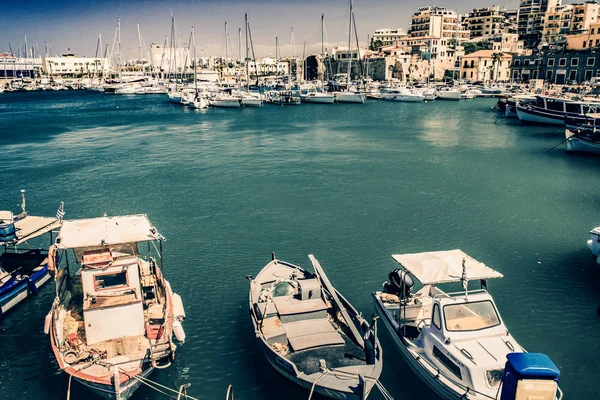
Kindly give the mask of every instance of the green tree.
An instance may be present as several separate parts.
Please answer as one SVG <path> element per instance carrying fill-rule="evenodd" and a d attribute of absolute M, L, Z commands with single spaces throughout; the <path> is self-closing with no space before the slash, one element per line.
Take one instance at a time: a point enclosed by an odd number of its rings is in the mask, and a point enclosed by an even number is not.
<path fill-rule="evenodd" d="M 482 40 L 484 41 L 474 42 L 466 42 L 462 44 L 466 54 L 474 53 L 474 52 L 482 50 L 487 50 L 491 49 L 491 42 L 490 42 L 486 40 Z"/>
<path fill-rule="evenodd" d="M 502 61 L 504 54 L 501 52 L 496 52 L 492 54 L 492 66 L 493 74 L 491 78 L 491 81 L 496 81 L 498 77 L 497 78 L 498 72 L 498 64 Z"/>
<path fill-rule="evenodd" d="M 383 46 L 383 42 L 380 40 L 375 40 L 371 39 L 371 41 L 369 47 L 370 50 L 374 51 L 378 49 Z"/>

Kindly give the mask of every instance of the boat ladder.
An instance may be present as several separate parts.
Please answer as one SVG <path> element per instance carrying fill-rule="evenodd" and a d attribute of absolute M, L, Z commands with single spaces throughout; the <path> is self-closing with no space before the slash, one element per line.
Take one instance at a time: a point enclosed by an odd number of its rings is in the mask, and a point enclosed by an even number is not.
<path fill-rule="evenodd" d="M 163 342 L 165 343 L 150 344 L 150 356 L 153 368 L 161 369 L 169 367 L 171 364 L 172 351 L 170 342 Z"/>

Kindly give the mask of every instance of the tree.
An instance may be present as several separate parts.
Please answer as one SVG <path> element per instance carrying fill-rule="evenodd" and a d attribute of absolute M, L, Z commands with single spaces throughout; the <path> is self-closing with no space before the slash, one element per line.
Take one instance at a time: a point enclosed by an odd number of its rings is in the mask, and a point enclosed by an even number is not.
<path fill-rule="evenodd" d="M 383 42 L 380 40 L 374 40 L 372 38 L 368 49 L 373 51 L 378 49 L 383 46 Z"/>
<path fill-rule="evenodd" d="M 491 42 L 486 40 L 481 40 L 483 41 L 473 42 L 466 42 L 462 44 L 463 47 L 466 55 L 467 54 L 474 53 L 474 52 L 482 50 L 487 50 L 491 49 Z"/>
<path fill-rule="evenodd" d="M 501 52 L 496 52 L 492 54 L 492 67 L 493 73 L 491 77 L 491 81 L 497 81 L 498 69 L 498 64 L 502 61 L 504 54 Z"/>

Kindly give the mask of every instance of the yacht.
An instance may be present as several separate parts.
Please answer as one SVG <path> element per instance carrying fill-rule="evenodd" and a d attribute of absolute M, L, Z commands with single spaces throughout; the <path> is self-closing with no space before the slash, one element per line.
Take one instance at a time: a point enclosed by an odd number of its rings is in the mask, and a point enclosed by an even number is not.
<path fill-rule="evenodd" d="M 255 278 L 250 277 L 249 308 L 253 326 L 253 332 L 266 359 L 280 374 L 311 392 L 310 398 L 313 392 L 335 399 L 365 399 L 376 385 L 382 370 L 382 350 L 376 334 L 375 321 L 369 324 L 353 306 L 333 287 L 316 258 L 309 254 L 314 273 L 295 265 L 279 260 L 272 253 L 272 259 Z"/>
<path fill-rule="evenodd" d="M 462 97 L 461 92 L 458 88 L 446 88 L 438 91 L 437 95 L 437 99 L 442 100 L 460 101 Z"/>
<path fill-rule="evenodd" d="M 508 355 L 526 352 L 509 332 L 497 309 L 494 300 L 487 290 L 487 279 L 503 277 L 500 273 L 477 261 L 460 250 L 452 250 L 409 254 L 392 255 L 399 266 L 389 274 L 389 281 L 384 284 L 383 290 L 373 293 L 376 309 L 401 355 L 412 370 L 442 399 L 496 399 L 502 382 L 505 377 L 505 365 Z M 558 375 L 554 375 L 543 387 L 546 397 L 535 391 L 529 395 L 538 395 L 537 399 L 554 399 L 560 391 L 558 387 Z M 446 292 L 437 285 L 462 283 L 462 292 Z M 468 281 L 480 282 L 480 289 L 468 290 Z M 421 287 L 416 290 L 415 281 L 420 282 Z M 534 398 L 525 396 L 517 398 Z"/>
<path fill-rule="evenodd" d="M 422 102 L 425 100 L 425 96 L 421 93 L 413 92 L 407 88 L 392 88 L 383 90 L 381 94 L 381 99 L 390 101 L 411 102 Z"/>
<path fill-rule="evenodd" d="M 312 87 L 300 87 L 300 95 L 301 101 L 310 103 L 331 104 L 335 103 L 335 96 L 334 94 L 317 91 L 317 88 L 310 86 Z"/>
<path fill-rule="evenodd" d="M 174 359 L 176 346 L 173 340 L 173 334 L 181 343 L 186 339 L 181 323 L 186 317 L 181 299 L 172 289 L 163 272 L 162 242 L 164 238 L 151 223 L 146 215 L 128 215 L 63 221 L 55 243 L 49 250 L 49 263 L 55 272 L 56 297 L 44 323 L 45 333 L 49 335 L 51 347 L 59 368 L 79 383 L 104 399 L 127 400 L 154 370 L 169 367 Z"/>
<path fill-rule="evenodd" d="M 348 91 L 341 92 L 335 92 L 335 98 L 338 103 L 365 103 L 366 99 L 366 95 L 362 93 L 358 92 Z"/>
<path fill-rule="evenodd" d="M 592 254 L 596 259 L 596 264 L 600 266 L 600 227 L 596 227 L 590 231 L 591 238 L 587 241 L 587 245 L 590 250 Z"/>

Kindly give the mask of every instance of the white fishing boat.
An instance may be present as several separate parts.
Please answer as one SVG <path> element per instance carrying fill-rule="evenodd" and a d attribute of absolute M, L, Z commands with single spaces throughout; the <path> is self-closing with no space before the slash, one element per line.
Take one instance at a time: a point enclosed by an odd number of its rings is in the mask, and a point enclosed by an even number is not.
<path fill-rule="evenodd" d="M 260 94 L 259 94 L 246 93 L 241 95 L 241 102 L 242 106 L 247 107 L 260 107 L 264 104 L 263 103 L 262 99 L 260 98 Z"/>
<path fill-rule="evenodd" d="M 436 99 L 437 97 L 437 93 L 435 89 L 431 88 L 423 88 L 418 91 L 424 96 L 425 101 L 432 101 Z"/>
<path fill-rule="evenodd" d="M 335 96 L 334 94 L 318 91 L 313 85 L 306 87 L 300 87 L 300 97 L 302 102 L 314 103 L 325 104 L 333 104 L 335 101 Z"/>
<path fill-rule="evenodd" d="M 566 148 L 567 152 L 579 152 L 595 154 L 600 154 L 600 135 L 593 133 L 589 133 L 580 129 L 573 131 L 569 129 L 565 129 L 566 143 Z"/>
<path fill-rule="evenodd" d="M 592 102 L 582 102 L 564 98 L 560 98 L 545 96 L 536 96 L 535 102 L 531 101 L 523 102 L 517 102 L 516 106 L 516 110 L 519 120 L 524 123 L 534 123 L 564 126 L 567 118 L 573 121 L 585 122 L 588 114 L 597 113 L 600 109 L 600 103 Z"/>
<path fill-rule="evenodd" d="M 209 107 L 209 102 L 208 98 L 203 95 L 198 95 L 189 103 L 189 107 L 197 109 L 205 109 Z"/>
<path fill-rule="evenodd" d="M 457 88 L 446 88 L 448 89 L 443 89 L 438 91 L 437 95 L 437 99 L 441 100 L 460 101 L 462 97 L 461 94 L 460 90 Z"/>
<path fill-rule="evenodd" d="M 381 92 L 381 99 L 390 101 L 409 102 L 422 102 L 425 100 L 425 96 L 421 93 L 413 92 L 407 88 L 389 88 L 391 89 L 386 89 Z"/>
<path fill-rule="evenodd" d="M 172 337 L 174 333 L 179 341 L 186 339 L 181 324 L 185 316 L 181 298 L 173 292 L 163 273 L 162 236 L 144 214 L 63 221 L 55 245 L 51 246 L 48 257 L 50 269 L 55 271 L 56 297 L 43 327 L 50 338 L 51 347 L 59 367 L 76 381 L 106 399 L 128 399 L 155 368 L 168 368 L 173 360 L 176 348 Z"/>
<path fill-rule="evenodd" d="M 298 266 L 277 259 L 272 254 L 272 259 L 255 278 L 250 277 L 249 308 L 256 338 L 267 361 L 283 376 L 311 391 L 310 399 L 313 392 L 336 399 L 365 399 L 376 384 L 382 369 L 382 351 L 376 335 L 375 321 L 370 325 L 331 284 L 319 263 L 313 256 L 309 256 L 315 272 L 311 273 Z"/>
<path fill-rule="evenodd" d="M 500 273 L 475 260 L 460 250 L 443 251 L 396 255 L 391 256 L 401 266 L 391 272 L 383 290 L 373 293 L 376 309 L 403 358 L 413 371 L 441 398 L 454 400 L 465 399 L 496 399 L 503 379 L 507 355 L 525 351 L 510 334 L 499 313 L 492 297 L 487 290 L 487 279 L 503 277 Z M 533 398 L 526 395 L 538 395 L 537 399 L 554 399 L 559 391 L 556 375 L 537 387 L 541 392 L 525 392 L 519 399 Z M 460 292 L 445 292 L 437 285 L 461 282 L 464 290 Z M 467 290 L 469 281 L 479 281 L 482 287 L 477 290 Z M 416 279 L 422 286 L 414 292 Z"/>

